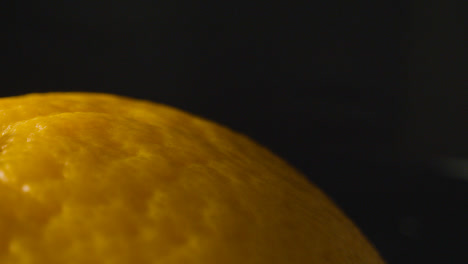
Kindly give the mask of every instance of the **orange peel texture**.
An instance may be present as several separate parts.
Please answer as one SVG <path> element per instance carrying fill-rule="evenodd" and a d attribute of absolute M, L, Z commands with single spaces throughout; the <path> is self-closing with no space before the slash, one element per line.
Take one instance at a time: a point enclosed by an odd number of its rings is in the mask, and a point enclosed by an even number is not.
<path fill-rule="evenodd" d="M 325 195 L 299 172 L 269 151 L 242 135 L 206 120 L 165 105 L 115 95 L 94 93 L 45 93 L 0 98 L 0 264 L 187 264 L 196 263 L 211 264 L 314 263 L 318 264 L 339 263 L 377 264 L 383 263 L 377 252 L 352 223 Z"/>

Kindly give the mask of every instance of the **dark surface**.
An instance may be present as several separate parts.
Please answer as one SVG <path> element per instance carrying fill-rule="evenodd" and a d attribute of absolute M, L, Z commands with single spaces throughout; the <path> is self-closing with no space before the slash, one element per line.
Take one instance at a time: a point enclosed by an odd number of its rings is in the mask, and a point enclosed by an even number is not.
<path fill-rule="evenodd" d="M 157 101 L 178 107 L 221 123 L 252 137 L 292 163 L 329 194 L 361 228 L 390 263 L 468 263 L 465 252 L 467 232 L 468 183 L 451 179 L 424 163 L 418 163 L 398 158 L 404 154 L 400 144 L 408 104 L 407 47 L 411 35 L 411 3 L 404 1 L 329 1 L 319 4 L 260 5 L 254 1 L 203 5 L 190 1 L 88 1 L 67 1 L 59 6 L 53 1 L 16 1 L 14 25 L 8 36 L 10 47 L 7 56 L 13 72 L 4 81 L 8 89 L 2 90 L 2 96 L 49 91 L 90 91 L 109 92 Z"/>

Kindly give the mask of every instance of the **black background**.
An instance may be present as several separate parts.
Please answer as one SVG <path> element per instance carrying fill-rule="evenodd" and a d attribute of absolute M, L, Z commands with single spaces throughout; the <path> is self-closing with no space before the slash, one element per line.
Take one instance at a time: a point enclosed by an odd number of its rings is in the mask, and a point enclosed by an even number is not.
<path fill-rule="evenodd" d="M 268 147 L 301 170 L 335 200 L 366 234 L 389 263 L 468 263 L 465 252 L 467 231 L 468 183 L 447 177 L 428 160 L 403 158 L 405 149 L 402 145 L 409 109 L 408 96 L 411 85 L 410 63 L 412 39 L 415 34 L 414 23 L 415 1 L 334 1 L 302 3 L 264 3 L 249 1 L 199 3 L 195 1 L 96 1 L 86 0 L 58 3 L 54 1 L 16 1 L 8 35 L 7 63 L 13 71 L 4 80 L 2 96 L 51 91 L 94 91 L 114 93 L 165 103 L 205 117 L 244 133 Z"/>

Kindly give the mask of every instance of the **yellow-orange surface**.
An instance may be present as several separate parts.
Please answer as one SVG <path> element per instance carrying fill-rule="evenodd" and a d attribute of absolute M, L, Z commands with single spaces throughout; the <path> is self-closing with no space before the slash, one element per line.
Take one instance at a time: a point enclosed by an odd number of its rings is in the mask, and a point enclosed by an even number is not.
<path fill-rule="evenodd" d="M 219 264 L 306 263 L 374 264 L 382 263 L 377 253 L 350 221 L 315 187 L 298 172 L 267 150 L 241 135 L 205 120 L 167 106 L 113 95 L 90 93 L 44 93 L 0 99 L 0 264 L 124 264 L 215 263 Z"/>

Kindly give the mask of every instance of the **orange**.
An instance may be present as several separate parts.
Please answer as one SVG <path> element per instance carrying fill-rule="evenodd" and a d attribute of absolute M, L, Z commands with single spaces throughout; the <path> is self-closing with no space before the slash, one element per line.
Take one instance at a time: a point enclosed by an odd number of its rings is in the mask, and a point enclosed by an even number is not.
<path fill-rule="evenodd" d="M 244 136 L 206 120 L 167 106 L 120 96 L 95 93 L 46 93 L 26 95 L 0 99 L 1 152 L 0 157 L 0 264 L 122 264 L 217 263 L 221 264 L 304 263 L 383 263 L 376 251 L 346 216 L 316 187 L 299 172 L 269 151 Z"/>

